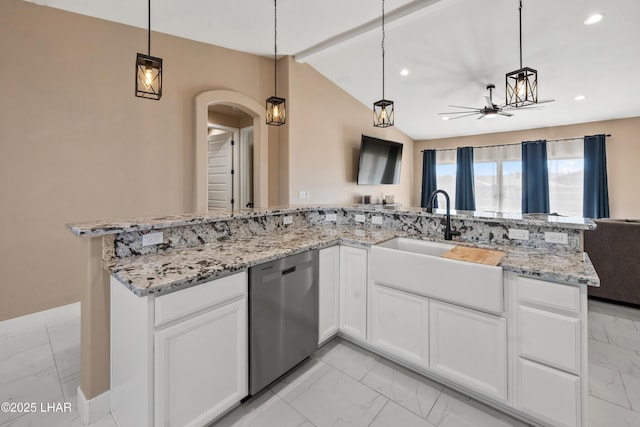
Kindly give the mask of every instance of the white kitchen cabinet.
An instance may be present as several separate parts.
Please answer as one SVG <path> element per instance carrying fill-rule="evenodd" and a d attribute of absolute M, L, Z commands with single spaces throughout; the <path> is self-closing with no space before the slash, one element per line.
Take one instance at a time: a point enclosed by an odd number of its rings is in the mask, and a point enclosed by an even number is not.
<path fill-rule="evenodd" d="M 161 330 L 155 333 L 155 426 L 203 426 L 223 413 L 247 395 L 247 309 L 246 300 L 238 300 Z"/>
<path fill-rule="evenodd" d="M 368 330 L 369 334 L 369 343 L 380 350 L 398 358 L 424 368 L 428 368 L 428 347 L 429 343 L 428 316 L 428 299 L 423 297 L 372 282 L 369 288 L 369 297 L 370 301 Z"/>
<path fill-rule="evenodd" d="M 319 251 L 319 343 L 326 341 L 338 332 L 340 320 L 340 246 L 333 246 Z"/>
<path fill-rule="evenodd" d="M 467 387 L 485 395 L 503 402 L 507 400 L 507 323 L 505 318 L 495 316 L 456 306 L 431 300 L 429 304 L 429 327 L 430 369 Z"/>
<path fill-rule="evenodd" d="M 111 278 L 111 407 L 114 417 L 121 427 L 204 426 L 237 404 L 247 395 L 248 373 L 247 273 L 241 272 L 169 294 L 137 297 L 115 278 Z"/>
<path fill-rule="evenodd" d="M 513 302 L 515 335 L 514 356 L 515 361 L 514 378 L 514 408 L 555 426 L 574 427 L 586 424 L 586 404 L 588 388 L 587 363 L 586 290 L 584 286 L 567 285 L 512 275 L 510 281 L 515 289 Z"/>
<path fill-rule="evenodd" d="M 581 378 L 522 358 L 518 358 L 516 364 L 516 374 L 518 378 L 518 383 L 516 393 L 516 409 L 542 420 L 554 426 L 563 427 L 578 427 L 581 414 L 580 399 Z"/>
<path fill-rule="evenodd" d="M 367 250 L 348 246 L 340 246 L 340 324 L 339 328 L 342 333 L 356 340 L 365 341 L 366 337 L 367 273 Z"/>

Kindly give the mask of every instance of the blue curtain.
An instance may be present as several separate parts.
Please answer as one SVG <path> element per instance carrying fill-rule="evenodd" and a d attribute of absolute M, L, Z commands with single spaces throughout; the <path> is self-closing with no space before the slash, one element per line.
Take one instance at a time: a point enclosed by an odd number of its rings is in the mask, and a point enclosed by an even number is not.
<path fill-rule="evenodd" d="M 473 149 L 474 147 L 458 147 L 457 152 L 456 192 L 455 203 L 455 209 L 460 210 L 467 210 L 474 211 L 476 208 L 475 202 L 474 185 Z"/>
<path fill-rule="evenodd" d="M 584 137 L 584 161 L 583 216 L 589 218 L 608 218 L 610 215 L 609 208 L 608 185 L 606 157 L 606 138 L 604 134 Z"/>
<path fill-rule="evenodd" d="M 522 143 L 522 213 L 549 213 L 549 188 L 546 140 L 540 140 L 538 141 L 527 141 Z"/>
<path fill-rule="evenodd" d="M 422 189 L 421 203 L 421 207 L 426 207 L 429 201 L 428 198 L 437 188 L 436 161 L 436 150 L 424 150 L 423 155 Z M 438 208 L 437 199 L 432 204 L 432 208 Z"/>

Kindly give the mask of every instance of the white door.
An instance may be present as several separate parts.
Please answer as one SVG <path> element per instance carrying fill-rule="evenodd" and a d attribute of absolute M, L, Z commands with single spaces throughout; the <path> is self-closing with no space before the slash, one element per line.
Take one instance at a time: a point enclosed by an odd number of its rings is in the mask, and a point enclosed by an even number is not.
<path fill-rule="evenodd" d="M 376 283 L 372 283 L 368 290 L 370 299 L 369 322 L 369 341 L 372 345 L 401 359 L 426 368 L 428 367 L 428 299 L 423 297 L 395 289 Z"/>
<path fill-rule="evenodd" d="M 319 344 L 330 338 L 337 333 L 339 325 L 340 273 L 340 250 L 339 245 L 319 250 Z"/>
<path fill-rule="evenodd" d="M 345 334 L 358 340 L 366 341 L 366 298 L 367 276 L 367 250 L 363 249 L 344 246 L 340 246 L 340 331 Z"/>
<path fill-rule="evenodd" d="M 247 321 L 247 300 L 243 299 L 225 305 L 195 317 L 176 324 L 155 333 L 155 426 L 203 426 L 226 411 L 247 395 L 248 380 Z"/>
<path fill-rule="evenodd" d="M 430 368 L 455 381 L 495 399 L 507 401 L 506 319 L 499 317 L 431 300 L 429 304 L 430 328 Z"/>
<path fill-rule="evenodd" d="M 233 132 L 225 131 L 217 129 L 213 129 L 212 133 L 208 138 L 208 204 L 209 210 L 216 209 L 231 209 L 233 196 L 233 177 L 232 173 L 233 165 L 233 146 L 234 136 Z"/>

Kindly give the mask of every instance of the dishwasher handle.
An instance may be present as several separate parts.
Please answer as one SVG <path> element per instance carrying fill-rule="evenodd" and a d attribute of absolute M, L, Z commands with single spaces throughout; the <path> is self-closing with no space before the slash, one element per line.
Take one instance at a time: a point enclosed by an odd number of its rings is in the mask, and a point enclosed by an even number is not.
<path fill-rule="evenodd" d="M 282 271 L 282 276 L 292 273 L 296 271 L 296 266 L 294 266 L 292 267 Z"/>

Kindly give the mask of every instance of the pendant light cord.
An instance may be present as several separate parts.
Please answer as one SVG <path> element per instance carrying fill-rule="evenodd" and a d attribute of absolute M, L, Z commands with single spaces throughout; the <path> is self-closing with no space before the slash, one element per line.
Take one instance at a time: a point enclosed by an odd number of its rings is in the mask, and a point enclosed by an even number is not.
<path fill-rule="evenodd" d="M 150 13 L 151 5 L 151 0 L 148 0 L 148 56 L 150 56 L 150 49 L 151 31 L 151 17 Z"/>
<path fill-rule="evenodd" d="M 382 0 L 382 40 L 381 44 L 382 52 L 382 97 L 383 101 L 385 98 L 384 93 L 385 95 L 385 40 L 384 17 L 385 16 L 384 9 L 384 0 Z"/>
<path fill-rule="evenodd" d="M 274 95 L 277 96 L 277 0 L 274 0 Z"/>
<path fill-rule="evenodd" d="M 522 0 L 520 0 L 519 3 L 519 39 L 520 59 L 520 69 L 522 69 L 523 68 L 522 63 L 522 14 Z"/>

